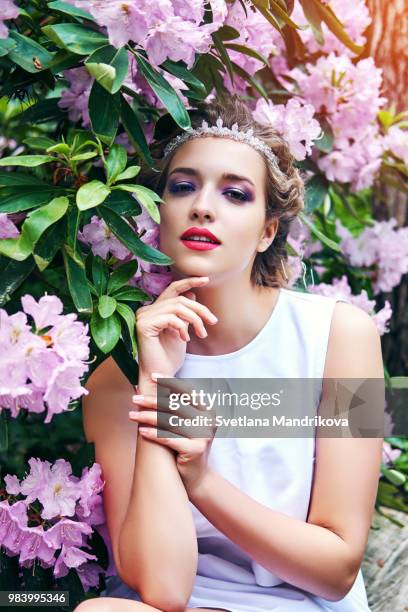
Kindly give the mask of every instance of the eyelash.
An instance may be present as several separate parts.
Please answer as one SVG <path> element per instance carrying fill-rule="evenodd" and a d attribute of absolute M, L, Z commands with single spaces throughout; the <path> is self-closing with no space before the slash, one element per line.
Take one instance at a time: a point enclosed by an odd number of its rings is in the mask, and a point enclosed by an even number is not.
<path fill-rule="evenodd" d="M 182 182 L 178 183 L 174 183 L 169 186 L 169 191 L 172 193 L 179 193 L 185 191 L 183 190 L 177 189 L 177 187 L 184 186 L 192 186 L 190 183 Z M 250 198 L 247 194 L 236 189 L 230 189 L 226 191 L 223 193 L 234 192 L 243 196 L 242 198 L 233 198 L 236 200 L 241 202 L 245 202 L 249 200 Z"/>

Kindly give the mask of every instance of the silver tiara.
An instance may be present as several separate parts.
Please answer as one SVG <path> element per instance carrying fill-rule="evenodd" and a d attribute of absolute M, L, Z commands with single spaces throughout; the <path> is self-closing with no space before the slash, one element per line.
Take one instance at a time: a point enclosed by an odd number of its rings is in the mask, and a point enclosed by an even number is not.
<path fill-rule="evenodd" d="M 270 147 L 263 141 L 259 138 L 253 135 L 253 128 L 250 128 L 246 131 L 240 131 L 237 123 L 234 123 L 231 128 L 223 126 L 223 119 L 219 116 L 216 121 L 216 125 L 210 127 L 204 119 L 200 127 L 195 129 L 189 128 L 169 142 L 164 149 L 164 158 L 172 152 L 172 151 L 183 143 L 193 138 L 204 136 L 208 134 L 230 138 L 234 140 L 246 143 L 258 151 L 264 154 L 274 167 L 279 170 L 277 158 Z"/>

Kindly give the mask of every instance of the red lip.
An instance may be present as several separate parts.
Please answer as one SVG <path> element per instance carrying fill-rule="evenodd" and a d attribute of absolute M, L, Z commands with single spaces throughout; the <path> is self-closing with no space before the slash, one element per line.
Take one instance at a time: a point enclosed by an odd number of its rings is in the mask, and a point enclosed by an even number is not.
<path fill-rule="evenodd" d="M 185 239 L 190 237 L 193 236 L 201 236 L 206 237 L 220 244 L 220 242 L 218 238 L 207 229 L 206 228 L 192 227 L 188 229 L 181 235 L 181 239 Z"/>

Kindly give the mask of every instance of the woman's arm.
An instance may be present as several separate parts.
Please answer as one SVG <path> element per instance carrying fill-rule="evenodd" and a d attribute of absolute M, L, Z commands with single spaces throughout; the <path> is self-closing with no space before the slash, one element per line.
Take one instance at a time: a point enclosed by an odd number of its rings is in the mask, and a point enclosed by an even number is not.
<path fill-rule="evenodd" d="M 196 571 L 197 556 L 195 531 L 187 496 L 176 468 L 172 451 L 154 444 L 137 434 L 137 425 L 129 420 L 128 412 L 132 405 L 133 389 L 112 358 L 107 358 L 88 379 L 87 387 L 90 392 L 83 400 L 83 420 L 87 441 L 95 443 L 95 459 L 101 465 L 105 486 L 103 492 L 104 508 L 117 571 L 122 580 L 140 593 L 143 600 L 160 609 L 175 610 L 183 609 L 190 596 Z M 142 390 L 147 389 L 142 377 L 139 382 Z"/>
<path fill-rule="evenodd" d="M 156 444 L 138 435 L 137 446 L 129 504 L 120 532 L 118 548 L 122 577 L 124 581 L 141 594 L 143 601 L 161 609 L 171 609 L 183 609 L 190 597 L 196 573 L 198 556 L 196 534 L 188 497 L 176 466 L 174 451 Z M 138 390 L 141 394 L 156 394 L 156 384 L 142 375 L 139 377 Z"/>
<path fill-rule="evenodd" d="M 210 468 L 198 488 L 189 491 L 190 499 L 208 520 L 256 561 L 281 579 L 321 597 L 335 601 L 343 598 L 353 585 L 364 554 L 377 490 L 381 457 L 382 439 L 372 438 L 317 438 L 315 474 L 308 522 L 289 517 L 254 500 Z M 370 317 L 350 304 L 337 303 L 333 315 L 324 378 L 383 378 L 383 365 L 379 335 Z M 323 387 L 322 402 L 326 399 Z"/>

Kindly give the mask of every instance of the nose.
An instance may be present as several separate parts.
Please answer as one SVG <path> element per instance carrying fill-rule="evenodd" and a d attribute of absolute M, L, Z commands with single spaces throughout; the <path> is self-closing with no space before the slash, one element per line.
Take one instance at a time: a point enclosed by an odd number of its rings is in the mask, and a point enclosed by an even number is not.
<path fill-rule="evenodd" d="M 208 190 L 202 189 L 196 196 L 193 200 L 190 211 L 189 218 L 193 220 L 205 221 L 213 221 L 215 218 L 214 212 L 211 206 L 207 205 L 211 200 L 211 196 Z"/>

